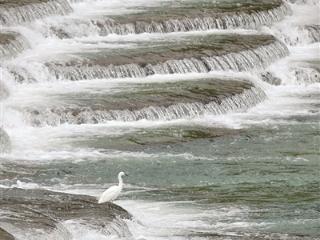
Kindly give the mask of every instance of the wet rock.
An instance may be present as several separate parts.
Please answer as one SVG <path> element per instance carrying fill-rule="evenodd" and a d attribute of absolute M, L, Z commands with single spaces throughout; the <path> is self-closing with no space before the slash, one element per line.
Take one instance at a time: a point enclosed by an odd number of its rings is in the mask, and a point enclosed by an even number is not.
<path fill-rule="evenodd" d="M 50 26 L 50 31 L 59 38 L 61 39 L 66 38 L 71 38 L 70 34 L 69 34 L 63 29 L 57 28 L 52 26 L 51 28 Z"/>
<path fill-rule="evenodd" d="M 89 137 L 85 139 L 73 139 L 68 141 L 68 146 L 83 147 L 87 147 L 93 149 L 112 149 L 120 151 L 134 151 L 139 152 L 146 149 L 150 150 L 159 149 L 165 149 L 169 146 L 173 147 L 178 146 L 183 143 L 206 139 L 210 141 L 214 141 L 221 137 L 234 136 L 238 135 L 243 131 L 235 129 L 229 129 L 220 127 L 182 126 L 177 127 L 163 128 L 142 129 L 117 136 L 99 136 Z M 67 173 L 60 171 L 62 175 L 65 179 L 71 177 Z M 48 171 L 47 169 L 40 172 L 48 175 Z M 32 177 L 41 175 L 38 173 Z"/>
<path fill-rule="evenodd" d="M 150 130 L 145 129 L 140 131 L 136 131 L 132 133 L 128 133 L 124 135 L 118 136 L 109 137 L 104 136 L 87 139 L 82 141 L 76 140 L 72 143 L 76 146 L 89 146 L 93 148 L 95 147 L 115 149 L 123 151 L 142 151 L 147 148 L 149 149 L 153 148 L 171 146 L 178 145 L 183 142 L 187 142 L 194 141 L 201 139 L 208 139 L 213 140 L 220 137 L 224 136 L 235 135 L 239 134 L 241 131 L 233 129 L 195 126 L 193 127 L 183 126 L 175 127 L 154 129 Z"/>
<path fill-rule="evenodd" d="M 15 238 L 9 233 L 4 230 L 5 229 L 0 228 L 0 239 L 3 240 L 15 240 Z"/>
<path fill-rule="evenodd" d="M 132 217 L 126 210 L 112 203 L 98 204 L 96 198 L 82 195 L 74 195 L 37 189 L 31 190 L 27 190 L 15 188 L 4 189 L 0 187 L 0 210 L 2 214 L 0 221 L 0 226 L 4 226 L 7 231 L 18 229 L 20 236 L 24 230 L 28 232 L 39 230 L 44 234 L 51 234 L 61 227 L 61 222 L 68 220 L 77 220 L 90 223 L 90 224 L 106 228 L 110 232 L 119 232 L 119 235 L 128 233 L 127 227 L 125 223 L 122 219 L 128 219 Z"/>
<path fill-rule="evenodd" d="M 9 135 L 1 128 L 0 129 L 0 154 L 3 153 L 7 153 L 11 151 L 11 143 Z"/>
<path fill-rule="evenodd" d="M 276 86 L 281 84 L 282 80 L 281 82 L 281 79 L 275 76 L 270 72 L 264 72 L 266 73 L 262 73 L 261 76 L 262 80 L 272 85 L 276 85 Z"/>

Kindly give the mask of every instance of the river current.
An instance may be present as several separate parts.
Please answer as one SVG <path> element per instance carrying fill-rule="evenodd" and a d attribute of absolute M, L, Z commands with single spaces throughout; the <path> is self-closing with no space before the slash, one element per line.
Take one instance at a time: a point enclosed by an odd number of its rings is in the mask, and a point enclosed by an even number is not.
<path fill-rule="evenodd" d="M 0 188 L 0 236 L 3 230 L 19 240 L 62 239 L 88 240 L 123 239 L 200 239 L 320 239 L 320 159 L 319 117 L 320 101 L 320 33 L 319 2 L 310 0 L 256 0 L 134 0 L 0 0 Z M 105 189 L 114 184 L 120 171 L 129 173 L 122 195 L 114 202 L 133 216 L 123 220 L 115 209 L 112 222 L 91 214 L 77 214 L 55 218 L 43 207 L 39 214 L 36 199 L 30 197 L 32 207 L 26 207 L 20 198 L 13 195 L 11 208 L 4 190 L 23 189 L 28 193 L 40 189 L 57 192 L 98 197 Z M 78 201 L 69 199 L 69 204 L 77 205 Z"/>

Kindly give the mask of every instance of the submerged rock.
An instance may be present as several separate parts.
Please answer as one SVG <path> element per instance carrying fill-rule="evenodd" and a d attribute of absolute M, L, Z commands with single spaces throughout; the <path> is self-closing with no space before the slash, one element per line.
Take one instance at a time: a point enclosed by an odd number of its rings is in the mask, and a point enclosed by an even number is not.
<path fill-rule="evenodd" d="M 18 236 L 25 236 L 31 232 L 38 232 L 40 236 L 44 234 L 57 234 L 57 232 L 66 232 L 62 234 L 67 234 L 68 230 L 63 227 L 62 221 L 73 220 L 80 221 L 92 225 L 96 227 L 105 228 L 105 232 L 115 234 L 122 236 L 131 235 L 123 219 L 130 219 L 131 215 L 121 207 L 111 203 L 98 204 L 96 198 L 83 195 L 75 195 L 38 189 L 28 190 L 13 188 L 6 189 L 0 188 L 0 210 L 2 213 L 0 221 L 0 226 L 10 233 L 14 233 L 18 232 Z"/>
<path fill-rule="evenodd" d="M 93 148 L 108 149 L 113 149 L 121 151 L 142 151 L 145 149 L 149 149 L 149 150 L 166 148 L 169 146 L 174 148 L 176 146 L 185 143 L 200 140 L 206 140 L 213 141 L 217 138 L 231 136 L 239 135 L 242 130 L 234 129 L 229 129 L 220 127 L 186 126 L 182 125 L 178 127 L 176 126 L 161 128 L 143 129 L 142 130 L 115 136 L 97 136 L 87 139 L 73 139 L 69 144 L 77 147 L 82 146 Z"/>
<path fill-rule="evenodd" d="M 281 85 L 281 81 L 282 83 L 281 79 L 275 76 L 270 72 L 264 72 L 266 73 L 262 73 L 261 76 L 262 80 L 272 85 Z"/>

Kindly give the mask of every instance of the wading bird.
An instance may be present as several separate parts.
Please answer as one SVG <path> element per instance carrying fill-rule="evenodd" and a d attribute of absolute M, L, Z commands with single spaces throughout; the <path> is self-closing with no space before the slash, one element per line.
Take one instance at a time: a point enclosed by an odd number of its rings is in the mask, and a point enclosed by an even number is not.
<path fill-rule="evenodd" d="M 122 177 L 125 176 L 129 176 L 123 172 L 120 172 L 118 175 L 119 184 L 117 185 L 112 186 L 102 193 L 102 194 L 98 200 L 98 203 L 110 202 L 116 199 L 120 194 L 123 188 L 123 181 Z"/>

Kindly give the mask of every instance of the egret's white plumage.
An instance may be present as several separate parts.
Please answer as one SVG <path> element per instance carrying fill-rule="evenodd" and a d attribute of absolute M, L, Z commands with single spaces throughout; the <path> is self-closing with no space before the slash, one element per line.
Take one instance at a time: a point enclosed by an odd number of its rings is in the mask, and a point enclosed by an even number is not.
<path fill-rule="evenodd" d="M 124 172 L 120 172 L 118 175 L 119 184 L 114 186 L 112 186 L 105 191 L 103 192 L 98 201 L 99 205 L 101 203 L 107 202 L 110 202 L 116 199 L 120 194 L 123 188 L 123 182 L 122 177 L 126 175 Z"/>

